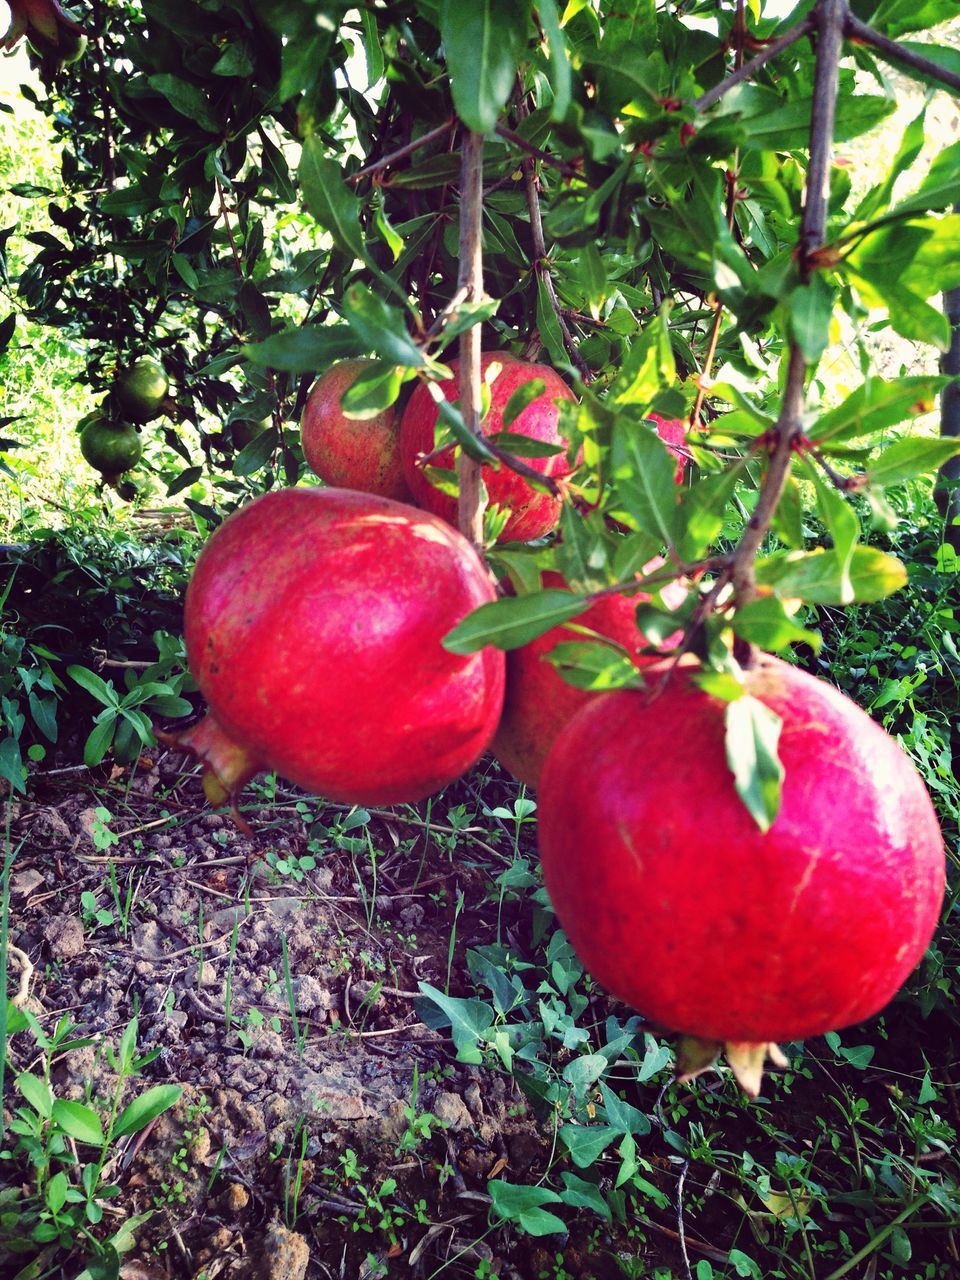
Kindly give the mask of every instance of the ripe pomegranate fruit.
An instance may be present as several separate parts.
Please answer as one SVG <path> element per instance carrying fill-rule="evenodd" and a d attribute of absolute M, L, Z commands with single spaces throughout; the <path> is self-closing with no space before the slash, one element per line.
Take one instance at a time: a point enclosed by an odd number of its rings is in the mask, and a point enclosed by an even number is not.
<path fill-rule="evenodd" d="M 559 918 L 585 967 L 611 992 L 652 1019 L 701 1040 L 761 1050 L 770 1042 L 807 1037 L 863 1020 L 888 1002 L 922 955 L 937 922 L 945 881 L 944 845 L 930 798 L 907 755 L 862 710 L 832 687 L 775 658 L 763 657 L 745 675 L 746 691 L 783 718 L 779 752 L 785 771 L 780 811 L 767 833 L 761 833 L 736 793 L 725 755 L 724 704 L 698 688 L 686 667 L 674 672 L 659 696 L 623 690 L 595 698 L 561 731 L 544 767 L 539 795 L 539 839 L 546 885 Z"/>
<path fill-rule="evenodd" d="M 503 701 L 504 655 L 493 647 L 463 658 L 446 652 L 440 639 L 470 611 L 495 597 L 485 566 L 465 538 L 434 516 L 387 499 L 347 490 L 315 488 L 266 493 L 229 517 L 212 535 L 197 561 L 186 596 L 185 635 L 190 668 L 210 707 L 210 715 L 181 740 L 207 763 L 207 794 L 218 800 L 232 794 L 255 772 L 268 767 L 306 788 L 345 803 L 395 803 L 422 798 L 460 775 L 475 762 L 493 737 Z"/>
<path fill-rule="evenodd" d="M 570 623 L 558 626 L 506 655 L 506 686 L 503 714 L 491 749 L 498 760 L 518 781 L 538 788 L 543 764 L 558 733 L 579 709 L 598 694 L 567 683 L 547 658 L 559 643 L 589 640 L 574 627 L 585 627 L 624 646 L 638 670 L 661 659 L 657 652 L 642 653 L 649 643 L 636 624 L 636 605 L 651 598 L 648 593 L 638 592 L 631 595 L 617 594 L 603 597 Z M 561 575 L 550 570 L 542 575 L 543 589 L 563 589 L 567 586 Z M 670 585 L 665 602 L 672 608 L 680 604 L 685 593 L 684 587 Z M 659 556 L 645 567 L 645 572 L 653 572 L 663 561 Z"/>
<path fill-rule="evenodd" d="M 400 501 L 411 499 L 400 458 L 399 425 L 392 405 L 371 417 L 360 419 L 348 416 L 341 404 L 343 395 L 373 362 L 365 359 L 339 361 L 319 378 L 309 396 L 301 421 L 302 446 L 308 465 L 327 484 L 376 494 Z"/>
<path fill-rule="evenodd" d="M 559 413 L 556 401 L 576 402 L 573 393 L 550 366 L 519 361 L 507 352 L 486 352 L 481 359 L 482 374 L 494 362 L 502 366 L 490 385 L 490 409 L 481 426 L 486 436 L 503 432 L 503 412 L 513 393 L 533 380 L 542 380 L 545 388 L 505 429 L 510 432 L 564 447 L 566 443 L 557 432 Z M 421 383 L 413 392 L 400 421 L 400 453 L 407 482 L 417 504 L 455 525 L 457 518 L 457 501 L 433 487 L 417 460 L 433 452 L 438 410 L 426 386 Z M 481 472 L 490 503 L 512 512 L 500 537 L 504 540 L 528 541 L 542 536 L 554 528 L 560 516 L 561 499 L 539 492 L 514 471 L 502 464 L 498 471 L 486 465 Z M 563 452 L 546 458 L 523 459 L 539 473 L 557 479 L 567 475 L 571 469 Z M 459 360 L 449 362 L 455 378 L 439 384 L 446 399 L 451 402 L 460 399 Z M 452 444 L 431 460 L 434 466 L 453 469 L 455 452 Z"/>

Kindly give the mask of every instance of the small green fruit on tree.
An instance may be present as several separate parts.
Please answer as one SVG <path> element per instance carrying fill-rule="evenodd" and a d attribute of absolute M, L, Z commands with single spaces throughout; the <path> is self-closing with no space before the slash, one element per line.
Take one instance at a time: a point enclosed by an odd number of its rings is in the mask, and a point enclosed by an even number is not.
<path fill-rule="evenodd" d="M 169 382 L 163 367 L 151 358 L 140 358 L 118 374 L 113 390 L 115 404 L 120 414 L 132 423 L 143 424 L 158 416 L 169 389 Z"/>

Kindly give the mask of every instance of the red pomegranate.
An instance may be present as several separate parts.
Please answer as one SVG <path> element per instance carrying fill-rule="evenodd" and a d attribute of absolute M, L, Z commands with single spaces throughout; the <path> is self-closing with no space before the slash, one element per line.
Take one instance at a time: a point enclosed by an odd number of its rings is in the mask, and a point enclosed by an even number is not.
<path fill-rule="evenodd" d="M 573 393 L 550 366 L 519 361 L 507 352 L 489 352 L 482 355 L 481 368 L 484 373 L 493 362 L 502 366 L 490 386 L 490 409 L 483 423 L 483 434 L 490 436 L 505 430 L 556 445 L 566 445 L 558 432 L 558 401 L 576 402 Z M 455 525 L 457 517 L 457 501 L 433 487 L 417 460 L 433 451 L 438 409 L 425 385 L 420 384 L 413 392 L 401 418 L 400 448 L 405 477 L 417 504 Z M 502 464 L 498 471 L 486 466 L 481 473 L 491 503 L 512 511 L 501 536 L 503 540 L 528 541 L 542 536 L 557 526 L 562 500 L 538 491 L 514 471 Z M 542 380 L 545 388 L 505 429 L 503 425 L 503 412 L 514 392 L 534 380 Z M 546 458 L 523 459 L 539 473 L 557 479 L 569 474 L 571 469 L 563 452 Z M 438 384 L 449 402 L 460 399 L 459 360 L 449 362 L 455 379 Z M 432 459 L 432 465 L 452 470 L 456 453 L 452 445 Z"/>
<path fill-rule="evenodd" d="M 638 669 L 660 660 L 658 652 L 642 653 L 649 643 L 636 624 L 636 605 L 651 598 L 648 593 L 638 592 L 630 596 L 619 594 L 603 597 L 569 624 L 557 626 L 525 645 L 506 654 L 506 686 L 503 714 L 491 749 L 498 760 L 518 781 L 537 788 L 545 759 L 559 732 L 579 709 L 598 694 L 567 683 L 548 660 L 548 654 L 560 643 L 589 640 L 574 627 L 585 627 L 624 646 Z M 544 589 L 562 589 L 567 586 L 560 574 L 550 571 L 541 575 Z M 669 607 L 678 607 L 685 594 L 683 587 L 671 585 L 665 593 Z M 659 556 L 645 567 L 645 573 L 653 572 L 664 561 Z"/>
<path fill-rule="evenodd" d="M 399 425 L 392 406 L 366 418 L 351 417 L 341 408 L 342 397 L 372 361 L 356 359 L 337 362 L 319 378 L 312 389 L 301 418 L 301 441 L 307 464 L 328 485 L 376 494 L 399 501 L 410 501 L 410 492 L 404 478 L 399 449 Z"/>
<path fill-rule="evenodd" d="M 190 669 L 210 705 L 210 716 L 186 738 L 214 774 L 206 786 L 215 799 L 231 794 L 258 769 L 269 767 L 307 789 L 345 803 L 396 803 L 421 799 L 468 770 L 492 740 L 503 703 L 504 655 L 491 647 L 465 658 L 449 654 L 440 639 L 467 614 L 495 596 L 483 562 L 463 536 L 434 516 L 387 499 L 342 489 L 282 490 L 261 496 L 228 518 L 213 534 L 198 559 L 186 597 L 185 632 Z"/>
<path fill-rule="evenodd" d="M 863 1020 L 887 1003 L 925 951 L 937 921 L 945 880 L 944 845 L 930 798 L 907 755 L 863 711 L 832 687 L 777 659 L 763 657 L 745 676 L 746 691 L 783 718 L 779 752 L 785 771 L 780 811 L 768 832 L 762 834 L 736 793 L 725 755 L 724 704 L 696 687 L 687 668 L 674 673 L 658 697 L 628 690 L 604 694 L 579 712 L 557 739 L 544 768 L 539 795 L 539 839 L 546 885 L 556 912 L 583 964 L 603 986 L 654 1021 L 709 1042 L 747 1042 L 741 1048 L 811 1036 Z"/>
<path fill-rule="evenodd" d="M 682 419 L 667 419 L 656 413 L 647 413 L 648 418 L 654 422 L 658 435 L 667 447 L 668 452 L 678 460 L 675 478 L 677 484 L 682 483 L 686 464 L 689 458 L 686 446 L 687 422 Z"/>

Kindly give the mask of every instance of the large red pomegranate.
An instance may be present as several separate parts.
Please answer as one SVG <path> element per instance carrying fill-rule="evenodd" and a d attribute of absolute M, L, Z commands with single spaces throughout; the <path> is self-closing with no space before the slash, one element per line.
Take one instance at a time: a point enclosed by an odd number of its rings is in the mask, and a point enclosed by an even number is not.
<path fill-rule="evenodd" d="M 648 650 L 648 642 L 636 623 L 636 605 L 651 598 L 647 592 L 637 592 L 632 595 L 616 594 L 602 597 L 570 623 L 557 626 L 523 646 L 506 653 L 506 686 L 503 713 L 492 747 L 495 757 L 518 781 L 537 788 L 544 761 L 560 730 L 584 704 L 599 695 L 566 682 L 547 657 L 558 644 L 590 639 L 574 628 L 584 627 L 623 646 L 638 669 L 660 660 L 660 654 Z M 543 589 L 563 589 L 567 586 L 561 575 L 550 570 L 542 575 Z M 677 607 L 685 594 L 683 587 L 670 587 L 668 605 Z M 650 572 L 664 562 L 659 557 L 644 570 Z"/>
<path fill-rule="evenodd" d="M 207 780 L 208 794 L 222 799 L 260 768 L 270 767 L 304 787 L 345 803 L 395 803 L 422 798 L 460 775 L 475 762 L 493 737 L 503 701 L 504 655 L 491 647 L 464 658 L 448 653 L 440 639 L 467 614 L 495 596 L 482 560 L 462 535 L 434 516 L 387 499 L 342 489 L 281 490 L 261 496 L 228 518 L 214 533 L 198 558 L 186 597 L 185 634 L 190 668 L 212 712 L 187 738 L 215 776 Z"/>
<path fill-rule="evenodd" d="M 501 366 L 490 387 L 490 409 L 483 422 L 483 433 L 489 437 L 504 430 L 555 445 L 566 446 L 558 431 L 558 401 L 576 402 L 573 393 L 550 366 L 519 361 L 507 352 L 486 352 L 480 359 L 483 374 L 494 361 Z M 401 418 L 400 448 L 405 477 L 417 504 L 455 525 L 457 518 L 457 500 L 433 487 L 417 460 L 433 452 L 438 409 L 425 385 L 420 384 L 413 392 Z M 491 503 L 512 512 L 500 537 L 504 540 L 528 541 L 542 536 L 557 526 L 562 500 L 538 491 L 514 471 L 502 464 L 498 470 L 485 466 L 481 473 Z M 545 389 L 504 429 L 503 412 L 514 392 L 535 380 L 542 380 Z M 545 458 L 523 459 L 540 474 L 557 479 L 571 472 L 564 452 Z M 455 378 L 438 384 L 449 402 L 460 400 L 459 360 L 449 362 Z M 454 467 L 454 446 L 449 446 L 430 461 L 433 466 L 450 469 Z"/>
<path fill-rule="evenodd" d="M 907 755 L 863 711 L 832 687 L 777 659 L 763 657 L 745 675 L 746 690 L 783 719 L 779 753 L 785 770 L 781 808 L 769 831 L 761 833 L 736 793 L 725 755 L 724 704 L 696 687 L 687 668 L 674 673 L 659 696 L 625 690 L 603 695 L 582 709 L 558 737 L 544 767 L 539 795 L 539 836 L 546 886 L 561 923 L 587 970 L 612 993 L 660 1024 L 708 1041 L 756 1044 L 811 1036 L 865 1019 L 888 1002 L 922 955 L 934 929 L 945 889 L 944 845 L 930 798 Z"/>
<path fill-rule="evenodd" d="M 372 493 L 399 501 L 410 500 L 410 492 L 404 478 L 399 446 L 399 425 L 393 406 L 365 418 L 349 417 L 340 404 L 344 394 L 373 362 L 363 358 L 337 362 L 318 379 L 311 391 L 301 419 L 301 441 L 307 463 L 316 474 L 329 485 Z"/>

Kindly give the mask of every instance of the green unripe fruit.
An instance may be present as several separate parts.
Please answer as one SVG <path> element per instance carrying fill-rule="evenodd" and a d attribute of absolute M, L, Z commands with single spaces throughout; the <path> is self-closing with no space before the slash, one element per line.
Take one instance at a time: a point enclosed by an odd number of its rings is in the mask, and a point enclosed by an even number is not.
<path fill-rule="evenodd" d="M 95 418 L 86 425 L 80 435 L 80 447 L 83 457 L 93 468 L 109 478 L 116 477 L 134 467 L 140 459 L 143 449 L 142 441 L 135 427 L 131 423 L 113 424 L 104 418 Z"/>
<path fill-rule="evenodd" d="M 141 358 L 119 373 L 113 388 L 114 402 L 121 415 L 132 423 L 143 424 L 159 415 L 169 389 L 169 383 L 166 373 L 158 362 L 150 358 Z"/>

